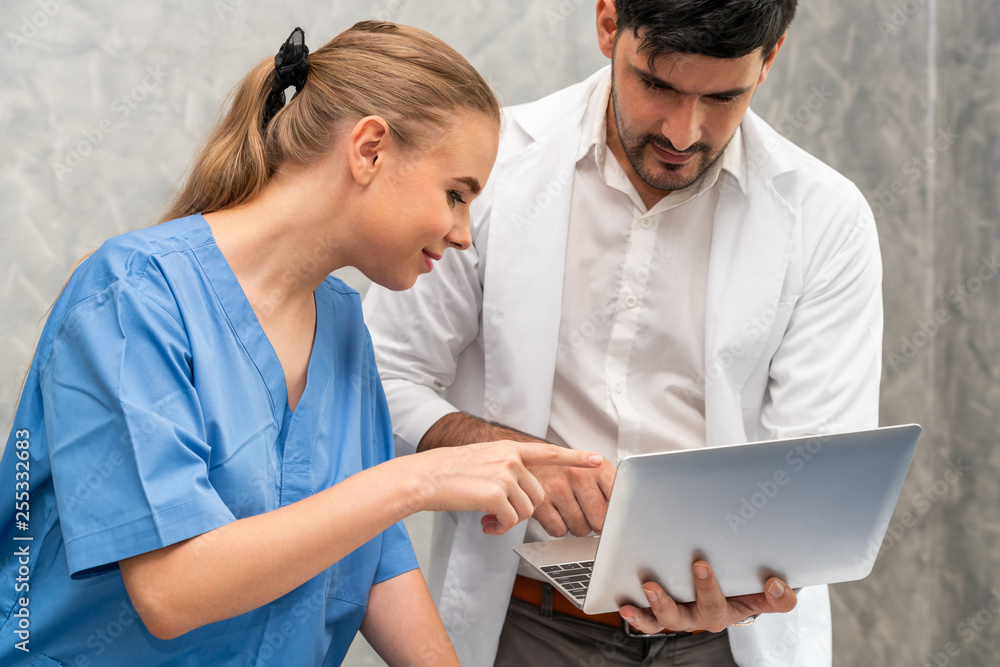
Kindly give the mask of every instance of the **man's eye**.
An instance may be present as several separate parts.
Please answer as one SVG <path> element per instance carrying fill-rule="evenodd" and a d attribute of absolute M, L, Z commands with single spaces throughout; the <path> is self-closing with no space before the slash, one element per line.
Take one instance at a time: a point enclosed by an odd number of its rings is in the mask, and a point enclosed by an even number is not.
<path fill-rule="evenodd" d="M 646 88 L 653 90 L 665 90 L 662 86 L 655 82 L 651 80 L 641 76 L 641 80 Z"/>
<path fill-rule="evenodd" d="M 449 202 L 452 207 L 457 203 L 460 203 L 464 204 L 465 202 L 460 192 L 454 190 L 450 190 L 448 194 L 449 194 Z"/>
<path fill-rule="evenodd" d="M 712 99 L 721 104 L 730 104 L 736 102 L 739 98 L 739 96 L 713 96 Z"/>

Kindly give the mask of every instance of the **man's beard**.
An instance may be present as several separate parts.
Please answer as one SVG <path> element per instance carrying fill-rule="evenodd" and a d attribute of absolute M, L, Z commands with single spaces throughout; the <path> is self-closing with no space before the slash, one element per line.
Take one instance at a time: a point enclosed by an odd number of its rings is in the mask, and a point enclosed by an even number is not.
<path fill-rule="evenodd" d="M 698 141 L 683 151 L 678 151 L 666 137 L 649 133 L 635 136 L 623 125 L 613 75 L 611 93 L 615 121 L 619 138 L 626 156 L 635 171 L 644 183 L 654 189 L 669 192 L 683 189 L 695 183 L 706 170 L 719 159 L 728 145 L 728 140 L 723 147 L 712 155 L 712 146 Z M 667 151 L 679 154 L 695 154 L 696 167 L 693 175 L 689 176 L 673 173 L 691 167 L 690 161 L 680 165 L 659 162 L 659 166 L 669 173 L 656 176 L 645 167 L 644 158 L 646 147 L 651 143 Z"/>

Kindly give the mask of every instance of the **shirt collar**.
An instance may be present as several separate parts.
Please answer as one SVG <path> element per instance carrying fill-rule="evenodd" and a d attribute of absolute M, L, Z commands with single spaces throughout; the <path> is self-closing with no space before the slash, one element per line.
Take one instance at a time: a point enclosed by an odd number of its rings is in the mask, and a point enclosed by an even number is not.
<path fill-rule="evenodd" d="M 611 71 L 609 67 L 589 98 L 581 126 L 581 140 L 577 156 L 577 162 L 585 158 L 593 152 L 594 159 L 601 174 L 606 174 L 605 162 L 610 151 L 607 144 L 607 107 L 609 103 L 611 90 Z M 727 172 L 731 176 L 745 195 L 747 191 L 747 166 L 741 127 L 738 127 L 721 158 L 705 171 L 699 181 L 688 187 L 700 194 L 715 185 L 721 172 Z"/>

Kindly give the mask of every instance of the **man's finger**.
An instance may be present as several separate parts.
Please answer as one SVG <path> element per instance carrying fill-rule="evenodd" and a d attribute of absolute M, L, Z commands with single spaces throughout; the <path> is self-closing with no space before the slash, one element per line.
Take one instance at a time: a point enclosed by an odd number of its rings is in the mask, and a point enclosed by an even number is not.
<path fill-rule="evenodd" d="M 769 604 L 768 612 L 775 613 L 786 613 L 794 609 L 797 603 L 797 595 L 789 586 L 776 577 L 773 577 L 765 583 L 765 599 Z"/>
<path fill-rule="evenodd" d="M 704 629 L 714 632 L 719 632 L 730 625 L 730 605 L 719 587 L 716 579 L 708 563 L 701 561 L 696 561 L 693 565 L 696 593 L 696 606 L 703 622 Z"/>
<path fill-rule="evenodd" d="M 570 449 L 549 444 L 539 443 L 515 443 L 519 451 L 524 466 L 551 465 L 564 465 L 576 467 L 591 468 L 599 467 L 604 461 L 602 456 L 588 452 Z"/>
<path fill-rule="evenodd" d="M 777 577 L 772 577 L 766 581 L 764 593 L 750 594 L 727 598 L 730 605 L 736 612 L 744 617 L 754 614 L 767 613 L 785 613 L 794 609 L 797 603 L 797 596 L 795 591 Z"/>
<path fill-rule="evenodd" d="M 554 501 L 554 507 L 559 513 L 568 530 L 576 537 L 582 537 L 591 533 L 592 527 L 579 504 L 574 496 L 570 496 L 565 502 Z"/>
<path fill-rule="evenodd" d="M 665 627 L 649 610 L 640 609 L 631 605 L 625 605 L 620 608 L 619 612 L 623 619 L 627 621 L 636 632 L 647 634 L 654 634 L 663 631 Z"/>
<path fill-rule="evenodd" d="M 603 524 L 606 516 L 608 501 L 595 481 L 575 489 L 575 501 L 582 512 L 589 530 L 600 532 L 603 528 Z M 585 474 L 592 474 L 591 470 Z"/>
<path fill-rule="evenodd" d="M 547 503 L 544 503 L 537 507 L 533 515 L 549 536 L 556 537 L 564 537 L 568 532 L 568 528 L 557 510 Z"/>
<path fill-rule="evenodd" d="M 541 505 L 545 499 L 546 494 L 542 485 L 538 479 L 529 471 L 524 470 L 519 473 L 518 482 L 519 486 L 528 497 L 532 504 L 532 511 L 537 507 Z"/>
<path fill-rule="evenodd" d="M 684 631 L 697 628 L 691 628 L 692 621 L 690 612 L 688 608 L 677 604 L 664 590 L 660 585 L 654 582 L 647 582 L 642 585 L 643 591 L 646 596 L 650 611 L 661 626 L 676 631 Z"/>
<path fill-rule="evenodd" d="M 616 469 L 608 460 L 602 465 L 597 478 L 599 487 L 606 500 L 610 500 L 613 485 L 616 474 Z"/>

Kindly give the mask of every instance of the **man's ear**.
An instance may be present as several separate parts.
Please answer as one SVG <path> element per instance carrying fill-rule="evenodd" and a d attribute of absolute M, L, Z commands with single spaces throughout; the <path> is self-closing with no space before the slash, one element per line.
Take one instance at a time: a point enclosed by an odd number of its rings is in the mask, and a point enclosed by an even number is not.
<path fill-rule="evenodd" d="M 775 60 L 781 48 L 785 42 L 787 37 L 787 32 L 782 35 L 769 54 L 765 58 L 762 70 L 757 85 L 759 86 L 764 83 L 768 75 L 769 71 Z"/>
<path fill-rule="evenodd" d="M 615 39 L 617 34 L 617 12 L 614 0 L 598 0 L 596 10 L 597 28 L 597 32 L 600 50 L 608 59 L 612 58 L 613 54 Z"/>
<path fill-rule="evenodd" d="M 358 121 L 350 133 L 349 144 L 349 165 L 353 178 L 358 185 L 367 186 L 380 170 L 384 161 L 384 155 L 391 142 L 391 133 L 388 125 L 384 119 L 378 116 L 368 116 Z"/>

